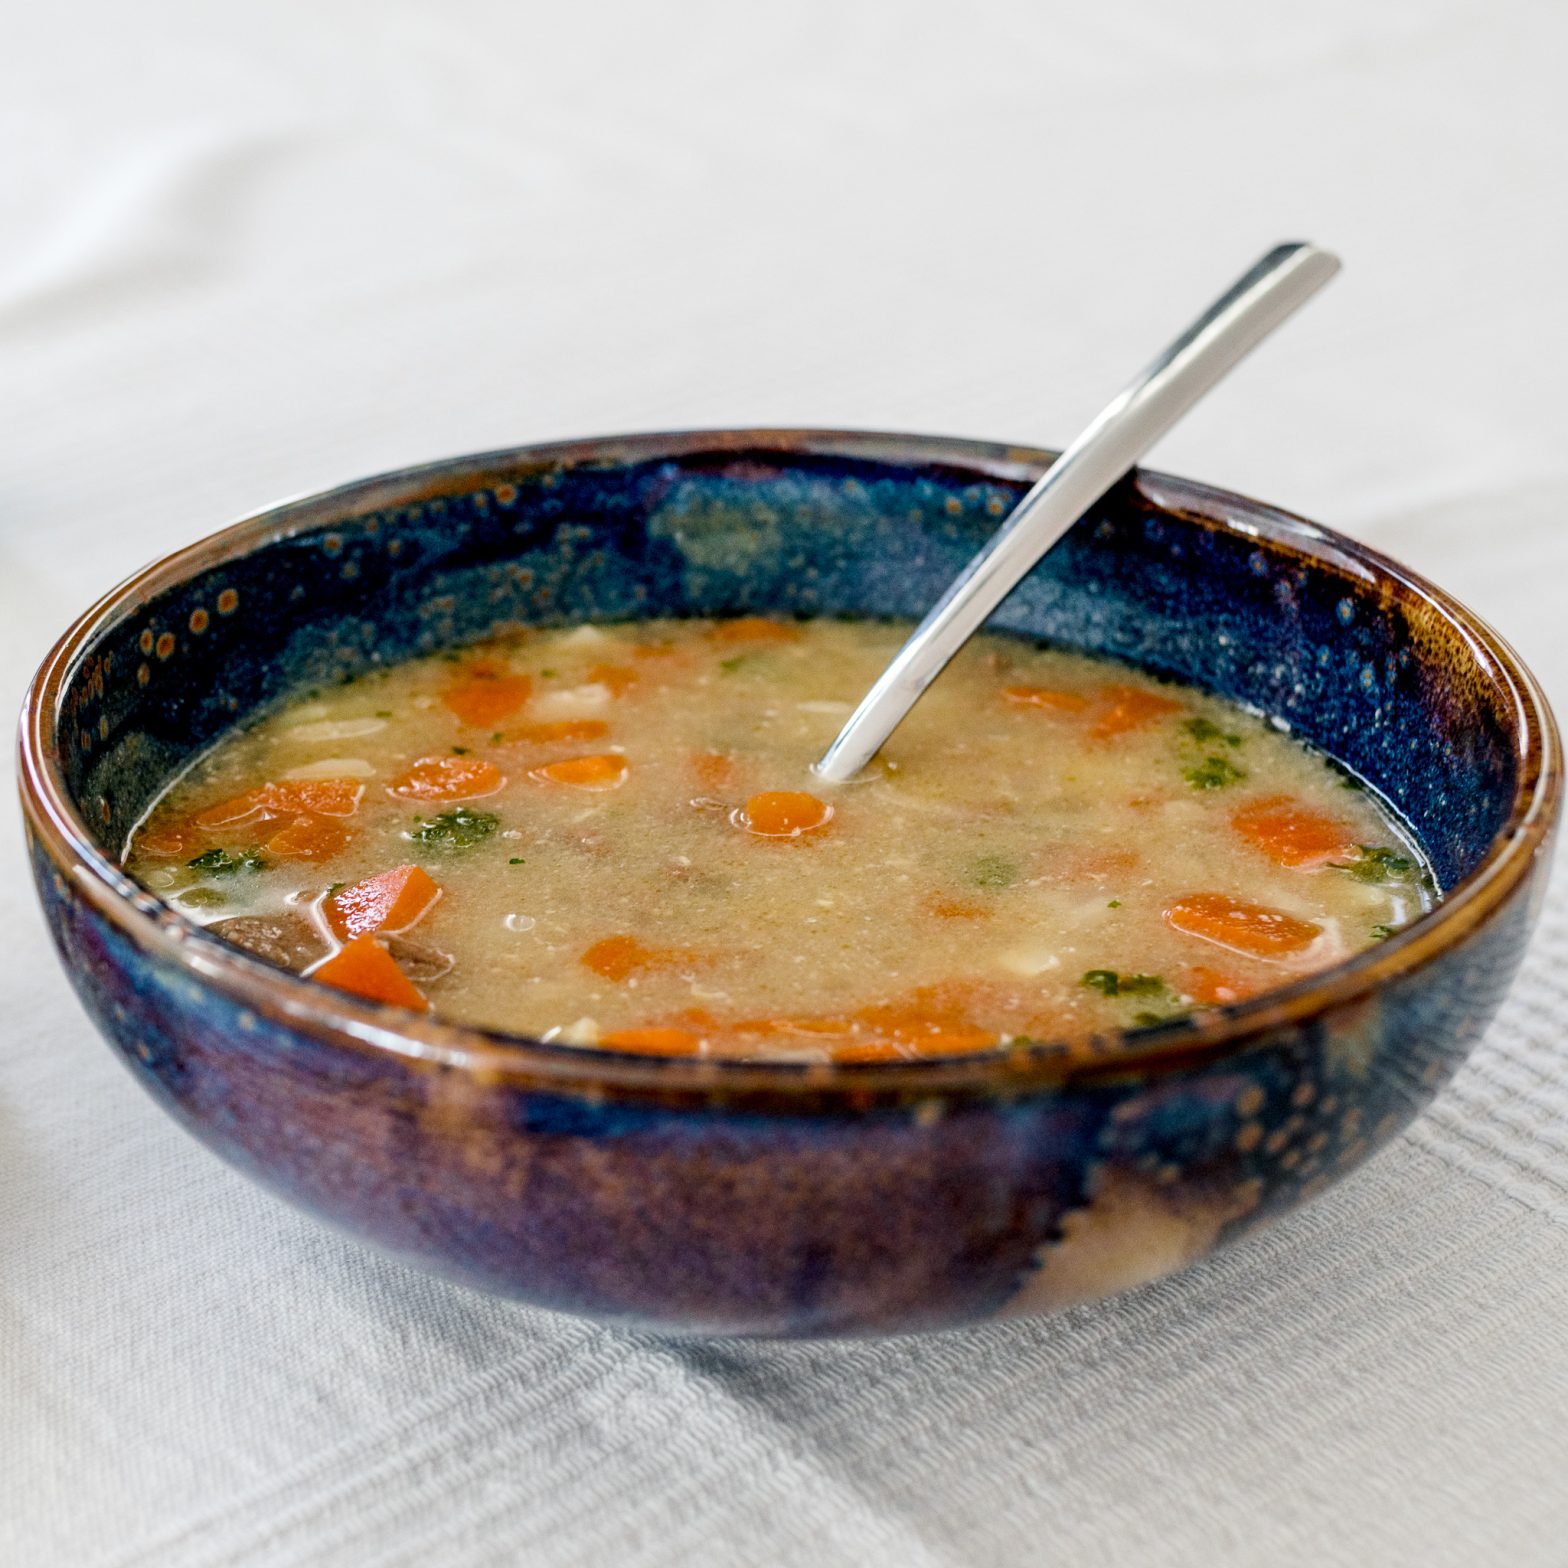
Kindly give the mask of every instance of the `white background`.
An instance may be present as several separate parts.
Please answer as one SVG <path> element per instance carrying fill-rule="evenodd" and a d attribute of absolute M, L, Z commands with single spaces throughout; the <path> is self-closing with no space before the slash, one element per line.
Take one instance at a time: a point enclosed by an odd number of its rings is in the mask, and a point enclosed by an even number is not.
<path fill-rule="evenodd" d="M 464 449 L 604 431 L 763 422 L 905 428 L 1060 444 L 1198 306 L 1275 239 L 1310 236 L 1346 257 L 1345 276 L 1164 443 L 1158 464 L 1262 495 L 1392 549 L 1492 616 L 1567 703 L 1564 391 L 1568 10 L 1551 0 L 1201 0 L 1029 5 L 556 5 L 265 0 L 247 4 L 13 5 L 0 52 L 0 683 L 9 709 L 50 641 L 88 600 L 143 561 L 281 495 Z M 323 1231 L 245 1185 L 160 1118 L 92 1035 L 47 949 L 13 829 L 0 842 L 5 969 L 0 1047 L 0 1560 L 34 1565 L 389 1564 L 1486 1564 L 1559 1568 L 1568 1558 L 1568 984 L 1568 906 L 1561 878 L 1521 984 L 1475 1062 L 1406 1140 L 1299 1217 L 1174 1281 L 1052 1321 L 860 1347 L 661 1344 L 507 1306 L 413 1275 Z"/>

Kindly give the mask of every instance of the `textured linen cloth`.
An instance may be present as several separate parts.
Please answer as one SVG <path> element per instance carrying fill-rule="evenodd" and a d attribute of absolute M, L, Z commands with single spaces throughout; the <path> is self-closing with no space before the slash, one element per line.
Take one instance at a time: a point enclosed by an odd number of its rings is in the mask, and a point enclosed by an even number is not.
<path fill-rule="evenodd" d="M 1310 6 L 1121 0 L 1075 5 L 550 6 L 309 0 L 242 6 L 89 3 L 10 7 L 0 67 L 0 686 L 8 712 L 50 641 L 90 599 L 139 564 L 273 498 L 450 452 L 599 431 L 746 423 L 852 425 L 1060 442 L 1218 287 L 1274 240 L 1304 234 L 1345 254 L 1347 274 L 1163 445 L 1158 465 L 1269 497 L 1395 552 L 1491 617 L 1568 709 L 1564 301 L 1567 8 L 1544 0 L 1321 0 Z M 48 949 L 14 827 L 0 836 L 0 1563 L 95 1568 L 311 1565 L 1179 1565 L 1568 1564 L 1568 883 L 1559 875 L 1521 979 L 1472 1063 L 1399 1144 L 1298 1215 L 1177 1278 L 1059 1318 L 865 1344 L 668 1343 L 523 1309 L 419 1276 L 315 1225 L 231 1174 L 159 1114 L 93 1035 Z"/>

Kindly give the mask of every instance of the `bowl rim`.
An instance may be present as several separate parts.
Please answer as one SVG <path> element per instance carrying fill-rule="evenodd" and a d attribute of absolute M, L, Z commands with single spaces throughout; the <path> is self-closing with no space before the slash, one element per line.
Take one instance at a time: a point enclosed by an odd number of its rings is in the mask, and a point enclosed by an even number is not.
<path fill-rule="evenodd" d="M 1504 639 L 1450 594 L 1377 551 L 1277 507 L 1202 483 L 1138 468 L 1127 482 L 1158 509 L 1313 558 L 1365 586 L 1370 578 L 1424 601 L 1482 670 L 1509 694 L 1518 781 L 1509 814 L 1477 866 L 1431 911 L 1377 947 L 1272 992 L 1141 1031 L 1116 1031 L 1072 1043 L 1036 1042 L 958 1057 L 875 1063 L 806 1063 L 726 1058 L 648 1056 L 556 1044 L 361 1000 L 276 968 L 211 935 L 128 877 L 98 846 L 66 786 L 55 736 L 62 693 L 82 656 L 111 627 L 195 573 L 297 533 L 440 494 L 458 477 L 474 489 L 524 474 L 587 463 L 609 465 L 711 454 L 770 453 L 784 459 L 839 457 L 963 468 L 985 478 L 1031 483 L 1057 455 L 1047 449 L 939 435 L 803 427 L 655 432 L 530 444 L 426 462 L 277 502 L 144 566 L 106 593 L 72 623 L 43 660 L 24 698 L 18 737 L 18 780 L 26 822 L 60 873 L 124 935 L 257 1013 L 351 1047 L 500 1080 L 618 1098 L 763 1094 L 769 1098 L 931 1099 L 1140 1077 L 1241 1054 L 1280 1030 L 1349 1003 L 1425 967 L 1459 944 L 1514 892 L 1547 842 L 1562 804 L 1562 751 L 1554 718 L 1535 678 Z"/>

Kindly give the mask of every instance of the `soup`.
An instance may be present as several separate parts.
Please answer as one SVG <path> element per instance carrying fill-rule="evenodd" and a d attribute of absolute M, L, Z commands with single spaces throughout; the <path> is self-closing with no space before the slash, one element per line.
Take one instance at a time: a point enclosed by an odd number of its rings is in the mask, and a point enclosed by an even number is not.
<path fill-rule="evenodd" d="M 669 619 L 527 632 L 298 693 L 255 724 L 229 734 L 173 785 L 130 839 L 127 869 L 190 916 L 259 956 L 359 995 L 567 1045 L 667 1054 L 877 1061 L 983 1051 L 1022 1041 L 1085 1042 L 1268 991 L 1375 945 L 1428 906 L 1433 886 L 1417 850 L 1368 790 L 1275 725 L 1206 694 L 1085 656 L 992 634 L 973 638 L 859 780 L 827 787 L 808 771 L 909 630 L 887 622 Z"/>

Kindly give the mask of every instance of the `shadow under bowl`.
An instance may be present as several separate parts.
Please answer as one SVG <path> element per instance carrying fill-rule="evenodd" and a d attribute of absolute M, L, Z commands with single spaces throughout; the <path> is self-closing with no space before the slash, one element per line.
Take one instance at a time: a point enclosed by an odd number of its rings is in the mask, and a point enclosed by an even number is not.
<path fill-rule="evenodd" d="M 1116 488 L 1025 581 L 992 624 L 1140 665 L 1274 714 L 1377 788 L 1420 838 L 1446 894 L 1439 908 L 1370 953 L 1254 1001 L 1074 1050 L 1048 1044 L 948 1062 L 821 1066 L 636 1057 L 553 1046 L 368 1004 L 273 969 L 203 932 L 118 869 L 126 835 L 174 774 L 228 729 L 289 691 L 524 624 L 747 612 L 918 617 L 1050 460 L 1040 451 L 925 436 L 742 431 L 610 438 L 465 457 L 375 478 L 264 512 L 144 570 L 80 618 L 41 667 L 23 713 L 20 778 L 34 871 L 46 916 L 71 979 L 97 1025 L 155 1100 L 220 1155 L 299 1206 L 418 1264 L 552 1308 L 679 1332 L 819 1335 L 923 1329 L 1049 1309 L 1122 1289 L 1183 1265 L 1306 1200 L 1392 1138 L 1454 1071 L 1499 1005 L 1536 916 L 1560 794 L 1559 742 L 1539 688 L 1504 642 L 1453 599 L 1375 552 L 1269 507 L 1189 482 L 1142 472 Z"/>

